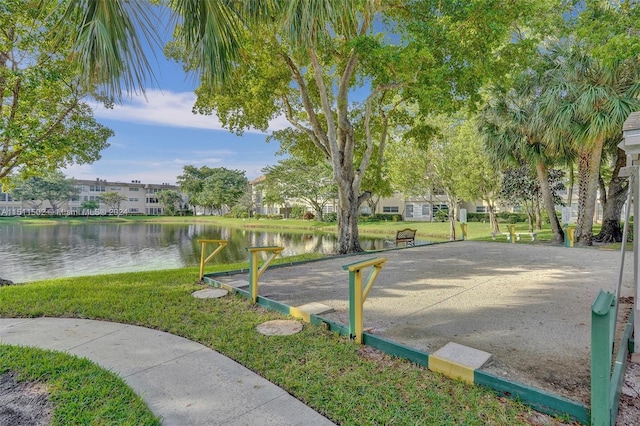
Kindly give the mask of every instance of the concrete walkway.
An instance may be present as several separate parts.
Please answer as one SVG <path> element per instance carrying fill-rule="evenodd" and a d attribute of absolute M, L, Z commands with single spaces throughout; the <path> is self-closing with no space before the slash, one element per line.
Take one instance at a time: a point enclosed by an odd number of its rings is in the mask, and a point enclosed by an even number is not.
<path fill-rule="evenodd" d="M 91 320 L 42 318 L 30 319 L 0 319 L 0 342 L 14 345 L 31 346 L 60 351 L 87 358 L 122 377 L 134 391 L 140 395 L 154 414 L 161 417 L 164 425 L 332 425 L 333 423 L 278 387 L 230 359 L 200 344 L 163 332 L 136 326 Z"/>

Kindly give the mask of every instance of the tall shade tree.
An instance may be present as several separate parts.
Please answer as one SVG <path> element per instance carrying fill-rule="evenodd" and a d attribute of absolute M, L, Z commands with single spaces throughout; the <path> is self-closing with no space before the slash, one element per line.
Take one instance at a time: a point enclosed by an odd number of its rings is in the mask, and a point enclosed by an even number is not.
<path fill-rule="evenodd" d="M 108 146 L 107 140 L 114 133 L 95 121 L 92 112 L 85 99 L 91 92 L 91 88 L 84 85 L 69 39 L 54 40 L 51 33 L 61 15 L 60 2 L 53 0 L 5 0 L 0 5 L 0 182 L 7 183 L 11 174 L 31 175 L 57 169 L 73 163 L 79 164 L 92 162 L 100 158 L 100 151 Z"/>
<path fill-rule="evenodd" d="M 570 38 L 553 46 L 544 58 L 549 62 L 545 76 L 548 88 L 541 94 L 541 108 L 545 125 L 546 138 L 550 143 L 562 146 L 568 143 L 578 153 L 578 176 L 579 194 L 578 217 L 576 225 L 576 240 L 581 245 L 592 245 L 593 225 L 603 149 L 607 140 L 614 138 L 621 132 L 623 123 L 631 112 L 640 109 L 640 61 L 632 59 L 608 63 L 594 58 L 589 54 L 587 44 Z"/>
<path fill-rule="evenodd" d="M 242 196 L 246 189 L 248 183 L 244 171 L 238 170 L 230 170 L 223 167 L 219 168 L 211 168 L 205 165 L 199 168 L 189 165 L 183 167 L 183 174 L 177 177 L 177 181 L 180 188 L 189 198 L 189 203 L 195 207 L 202 207 L 212 212 L 215 210 L 221 212 L 223 208 L 229 209 L 235 205 Z"/>
<path fill-rule="evenodd" d="M 32 208 L 39 209 L 42 205 L 44 201 L 48 201 L 54 213 L 58 213 L 63 203 L 72 199 L 72 197 L 80 192 L 76 185 L 75 179 L 66 177 L 61 171 L 53 171 L 52 172 L 44 173 L 40 176 L 17 179 L 13 182 L 14 188 L 11 192 L 13 198 L 17 200 L 21 200 L 29 204 Z"/>
<path fill-rule="evenodd" d="M 269 193 L 277 193 L 277 198 L 293 200 L 302 200 L 312 207 L 318 220 L 322 220 L 323 209 L 327 204 L 335 199 L 337 191 L 336 185 L 331 177 L 331 168 L 326 162 L 314 163 L 310 164 L 302 160 L 293 157 L 281 161 L 274 166 L 269 166 L 263 169 L 265 179 L 260 183 L 260 187 L 266 192 L 265 198 L 270 199 Z"/>
<path fill-rule="evenodd" d="M 127 201 L 127 197 L 122 194 L 118 192 L 112 191 L 108 191 L 110 192 L 106 192 L 99 197 L 100 202 L 108 205 L 116 214 L 118 218 L 121 215 L 122 211 L 121 207 L 123 202 Z"/>
<path fill-rule="evenodd" d="M 463 169 L 459 171 L 458 191 L 462 199 L 466 201 L 482 200 L 487 207 L 490 223 L 494 233 L 500 232 L 499 226 L 496 215 L 496 201 L 501 185 L 501 171 L 491 160 L 485 150 L 482 137 L 477 130 L 477 120 L 475 116 L 466 120 L 461 124 L 456 136 L 456 156 L 463 156 L 462 161 Z"/>
<path fill-rule="evenodd" d="M 178 210 L 181 210 L 183 200 L 182 199 L 182 195 L 178 192 L 174 190 L 162 190 L 157 193 L 156 196 L 158 200 L 163 206 L 165 210 L 166 214 L 174 216 Z"/>
<path fill-rule="evenodd" d="M 197 72 L 203 84 L 198 90 L 197 111 L 207 113 L 215 111 L 228 129 L 239 133 L 251 127 L 266 130 L 269 119 L 284 114 L 292 125 L 309 136 L 321 157 L 330 161 L 338 188 L 339 253 L 361 251 L 357 225 L 358 207 L 370 194 L 361 190 L 362 181 L 376 146 L 381 147 L 386 134 L 381 113 L 398 106 L 397 99 L 418 98 L 427 108 L 471 99 L 484 79 L 508 71 L 512 62 L 526 58 L 515 49 L 502 49 L 504 45 L 515 46 L 523 37 L 513 37 L 519 28 L 512 24 L 542 5 L 546 7 L 554 1 L 526 0 L 515 3 L 488 3 L 483 0 L 460 2 L 443 2 L 439 0 L 392 1 L 366 0 L 270 0 L 237 2 L 233 1 L 169 0 L 169 4 L 178 19 L 174 42 L 166 51 L 183 60 L 186 68 Z M 98 2 L 86 0 L 71 3 L 64 15 L 80 29 L 71 33 L 89 80 L 119 88 L 120 80 L 141 83 L 145 63 L 136 59 L 140 51 L 133 28 L 147 25 L 143 19 L 131 20 L 124 1 Z M 398 44 L 380 30 L 388 21 L 379 18 L 387 11 L 394 14 L 394 20 L 411 19 L 415 25 L 403 27 L 389 21 L 389 28 L 413 34 L 406 42 Z M 358 146 L 351 117 L 352 93 L 359 88 L 363 107 L 364 139 Z M 501 64 L 494 73 L 489 64 L 495 60 Z M 435 27 L 432 33 L 421 31 L 430 25 Z M 354 156 L 359 146 L 363 150 L 360 157 Z M 133 53 L 130 61 L 121 61 Z"/>
<path fill-rule="evenodd" d="M 479 155 L 473 148 L 481 148 L 480 141 L 471 124 L 463 117 L 436 116 L 429 119 L 420 132 L 413 132 L 413 137 L 390 145 L 389 169 L 393 186 L 405 195 L 417 197 L 425 197 L 436 190 L 444 191 L 449 209 L 450 239 L 454 241 L 456 234 L 455 224 L 459 202 L 466 196 L 476 197 L 483 191 L 493 192 L 498 186 L 485 180 L 482 169 L 491 179 L 491 174 L 487 169 L 489 165 L 475 160 Z M 487 185 L 482 191 L 470 189 L 471 185 L 477 188 L 480 185 Z M 485 193 L 486 198 L 492 197 L 496 194 Z M 475 183 L 473 177 L 479 179 Z"/>

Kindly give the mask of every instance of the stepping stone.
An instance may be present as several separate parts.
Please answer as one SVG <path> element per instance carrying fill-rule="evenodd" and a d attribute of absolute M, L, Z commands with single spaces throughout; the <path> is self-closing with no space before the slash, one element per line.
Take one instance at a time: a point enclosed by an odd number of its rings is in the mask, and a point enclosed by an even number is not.
<path fill-rule="evenodd" d="M 225 296 L 229 293 L 227 290 L 216 288 L 205 289 L 196 291 L 192 293 L 193 297 L 202 299 L 211 298 L 220 298 Z"/>
<path fill-rule="evenodd" d="M 238 281 L 233 281 L 227 284 L 230 286 L 238 288 L 242 288 L 249 287 L 249 282 L 244 280 L 236 280 Z"/>
<path fill-rule="evenodd" d="M 310 316 L 313 314 L 317 315 L 333 311 L 332 307 L 317 302 L 313 302 L 307 304 L 296 307 L 290 307 L 290 311 L 289 314 L 294 317 L 301 319 L 306 322 L 311 322 Z"/>
<path fill-rule="evenodd" d="M 261 324 L 256 327 L 257 331 L 264 335 L 271 336 L 278 335 L 283 336 L 295 334 L 300 332 L 304 328 L 300 322 L 293 320 L 273 320 Z"/>
<path fill-rule="evenodd" d="M 462 345 L 452 342 L 450 342 L 429 356 L 429 369 L 446 375 L 450 377 L 461 379 L 469 383 L 474 383 L 474 371 L 482 367 L 493 356 L 489 353 Z"/>
<path fill-rule="evenodd" d="M 316 302 L 306 304 L 302 305 L 296 307 L 296 309 L 312 314 L 318 315 L 320 314 L 332 312 L 334 310 L 332 307 Z"/>

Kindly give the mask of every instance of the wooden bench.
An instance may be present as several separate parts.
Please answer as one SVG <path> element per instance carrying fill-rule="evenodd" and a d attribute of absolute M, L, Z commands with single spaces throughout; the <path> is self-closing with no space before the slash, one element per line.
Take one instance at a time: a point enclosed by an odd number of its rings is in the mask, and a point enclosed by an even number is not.
<path fill-rule="evenodd" d="M 393 245 L 398 246 L 399 243 L 404 243 L 405 246 L 415 246 L 415 235 L 417 231 L 416 229 L 412 229 L 406 228 L 407 229 L 398 230 L 396 234 L 395 241 L 389 240 L 385 240 L 385 245 Z"/>

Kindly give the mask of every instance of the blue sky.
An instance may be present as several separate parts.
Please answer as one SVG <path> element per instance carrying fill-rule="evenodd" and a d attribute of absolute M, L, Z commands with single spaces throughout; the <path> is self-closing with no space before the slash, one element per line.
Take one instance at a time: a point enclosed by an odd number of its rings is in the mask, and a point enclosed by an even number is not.
<path fill-rule="evenodd" d="M 99 105 L 95 106 L 94 113 L 97 120 L 114 131 L 116 135 L 109 140 L 110 147 L 102 151 L 102 158 L 91 164 L 69 166 L 63 173 L 76 179 L 101 179 L 125 182 L 139 180 L 144 183 L 174 183 L 185 165 L 217 167 L 244 170 L 249 181 L 259 176 L 263 167 L 274 164 L 281 158 L 274 155 L 280 146 L 275 142 L 266 143 L 266 134 L 255 131 L 238 136 L 222 128 L 216 116 L 195 115 L 190 111 L 195 101 L 194 90 L 198 84 L 193 75 L 186 75 L 180 65 L 166 59 L 159 53 L 156 58 L 158 65 L 154 67 L 158 88 L 146 90 L 146 99 L 142 96 L 135 96 L 121 105 L 116 105 L 112 111 Z M 269 131 L 287 127 L 286 120 L 282 118 L 272 122 Z"/>

